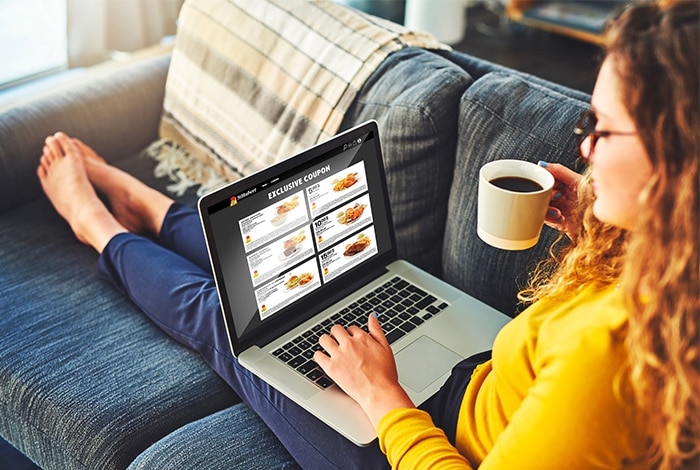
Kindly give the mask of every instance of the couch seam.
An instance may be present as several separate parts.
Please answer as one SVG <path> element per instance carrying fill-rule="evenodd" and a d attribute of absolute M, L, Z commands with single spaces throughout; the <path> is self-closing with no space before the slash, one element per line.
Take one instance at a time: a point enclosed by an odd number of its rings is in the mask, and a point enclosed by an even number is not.
<path fill-rule="evenodd" d="M 462 101 L 467 102 L 474 106 L 482 109 L 490 113 L 493 117 L 497 118 L 512 128 L 527 135 L 529 137 L 546 146 L 550 149 L 557 150 L 561 150 L 550 141 L 543 138 L 522 127 L 518 127 L 514 121 L 506 117 L 502 113 L 498 112 L 483 101 L 473 100 L 466 93 Z M 582 102 L 575 99 L 559 93 L 555 95 L 550 93 L 543 93 L 553 99 L 559 99 L 563 98 L 568 101 L 578 104 Z M 513 77 L 499 72 L 492 72 L 492 74 L 507 77 Z M 529 86 L 533 86 L 517 77 L 514 77 L 519 81 Z M 575 156 L 575 151 L 570 153 Z M 571 134 L 574 135 L 572 130 Z"/>

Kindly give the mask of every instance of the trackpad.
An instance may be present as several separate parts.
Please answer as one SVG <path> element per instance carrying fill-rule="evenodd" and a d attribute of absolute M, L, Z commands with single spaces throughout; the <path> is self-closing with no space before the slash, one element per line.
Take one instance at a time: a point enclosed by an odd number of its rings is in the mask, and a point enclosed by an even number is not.
<path fill-rule="evenodd" d="M 422 336 L 396 354 L 396 361 L 399 372 L 399 382 L 419 393 L 436 380 L 452 369 L 454 365 L 461 361 L 462 357 L 426 336 Z"/>

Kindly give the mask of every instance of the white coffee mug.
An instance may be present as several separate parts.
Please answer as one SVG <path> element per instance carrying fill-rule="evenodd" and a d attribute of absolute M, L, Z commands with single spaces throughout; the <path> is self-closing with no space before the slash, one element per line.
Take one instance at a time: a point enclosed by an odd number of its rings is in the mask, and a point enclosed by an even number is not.
<path fill-rule="evenodd" d="M 550 172 L 536 164 L 520 160 L 510 160 L 506 159 L 489 162 L 482 167 L 479 174 L 477 228 L 477 234 L 485 242 L 494 247 L 506 250 L 522 250 L 530 248 L 537 243 L 544 223 L 554 184 L 554 178 Z"/>

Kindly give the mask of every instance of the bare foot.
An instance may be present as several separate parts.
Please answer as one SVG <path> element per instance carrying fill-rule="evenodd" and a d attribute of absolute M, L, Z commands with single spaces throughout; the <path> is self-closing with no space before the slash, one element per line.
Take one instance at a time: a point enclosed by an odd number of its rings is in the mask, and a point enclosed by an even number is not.
<path fill-rule="evenodd" d="M 77 138 L 73 137 L 72 140 L 81 151 L 84 158 L 103 163 L 106 163 L 106 160 L 95 152 L 95 150 L 91 147 L 86 144 L 81 140 Z"/>
<path fill-rule="evenodd" d="M 57 137 L 63 141 L 71 141 L 78 155 L 83 158 L 88 178 L 95 187 L 107 197 L 113 215 L 125 228 L 134 233 L 149 232 L 157 236 L 160 232 L 165 215 L 174 201 L 170 198 L 123 171 L 110 165 L 90 147 L 78 139 L 69 137 L 63 134 Z"/>
<path fill-rule="evenodd" d="M 65 141 L 55 136 L 50 136 L 46 140 L 43 152 L 37 172 L 42 188 L 57 211 L 69 224 L 75 235 L 80 241 L 91 246 L 97 251 L 101 253 L 108 242 L 117 234 L 128 231 L 110 213 L 98 197 L 88 178 L 83 161 L 70 147 L 64 147 Z"/>

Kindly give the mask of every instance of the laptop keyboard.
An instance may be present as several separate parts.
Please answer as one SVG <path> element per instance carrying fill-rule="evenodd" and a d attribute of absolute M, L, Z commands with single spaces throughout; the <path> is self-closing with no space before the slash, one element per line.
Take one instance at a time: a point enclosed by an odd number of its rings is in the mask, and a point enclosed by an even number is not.
<path fill-rule="evenodd" d="M 394 342 L 409 332 L 446 308 L 449 304 L 440 300 L 407 281 L 397 276 L 350 304 L 319 324 L 311 328 L 283 346 L 274 351 L 273 355 L 322 388 L 327 388 L 334 383 L 313 360 L 314 351 L 324 350 L 318 343 L 320 336 L 329 332 L 332 325 L 339 324 L 346 326 L 356 325 L 367 332 L 367 317 L 370 312 L 375 312 L 390 344 Z"/>

